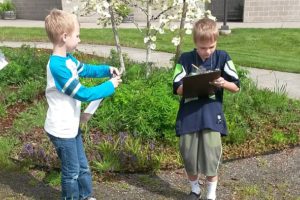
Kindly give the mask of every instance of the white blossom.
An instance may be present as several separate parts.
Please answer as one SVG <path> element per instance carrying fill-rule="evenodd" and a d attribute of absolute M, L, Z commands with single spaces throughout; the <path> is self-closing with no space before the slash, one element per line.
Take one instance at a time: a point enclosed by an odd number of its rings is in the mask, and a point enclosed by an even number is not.
<path fill-rule="evenodd" d="M 174 24 L 170 26 L 170 30 L 173 32 L 179 27 L 175 24 Z"/>
<path fill-rule="evenodd" d="M 150 27 L 151 30 L 158 30 L 158 26 L 157 28 L 156 26 L 152 24 Z"/>
<path fill-rule="evenodd" d="M 153 0 L 151 8 L 153 12 L 151 13 L 160 13 L 160 16 L 158 20 L 158 24 L 153 25 L 153 19 L 158 16 L 153 15 L 149 22 L 151 24 L 150 28 L 150 32 L 146 32 L 150 35 L 144 35 L 144 42 L 148 48 L 153 50 L 156 49 L 156 43 L 158 35 L 156 34 L 164 34 L 165 30 L 169 30 L 173 32 L 178 29 L 179 21 L 181 20 L 182 10 L 184 4 L 184 0 L 173 0 L 169 1 Z M 111 16 L 109 12 L 109 6 L 111 6 L 115 15 L 115 21 L 118 26 L 122 22 L 122 15 L 117 11 L 123 7 L 120 6 L 124 6 L 124 2 L 116 0 L 81 0 L 81 7 L 75 6 L 74 9 L 76 13 L 79 13 L 84 15 L 97 13 L 99 16 L 97 23 L 105 26 L 110 25 Z M 184 23 L 184 30 L 186 34 L 192 34 L 193 23 L 195 20 L 200 19 L 206 16 L 211 19 L 216 20 L 215 16 L 212 16 L 210 11 L 205 11 L 204 3 L 210 3 L 212 0 L 186 0 L 187 4 L 187 14 Z M 177 36 L 172 39 L 172 43 L 177 47 L 181 42 L 180 37 Z M 146 10 L 147 1 L 141 1 L 141 4 L 139 6 Z M 79 2 L 79 0 L 64 0 L 68 3 L 73 2 Z M 125 6 L 129 6 L 130 9 L 130 4 L 125 4 Z M 170 5 L 172 8 L 166 12 L 165 11 L 170 8 Z M 130 3 L 133 0 L 129 0 Z"/>
<path fill-rule="evenodd" d="M 156 36 L 151 36 L 150 39 L 151 41 L 155 42 L 156 40 Z"/>
<path fill-rule="evenodd" d="M 79 6 L 77 5 L 73 7 L 73 11 L 76 13 L 79 9 Z"/>
<path fill-rule="evenodd" d="M 178 46 L 180 43 L 180 38 L 179 37 L 174 37 L 172 40 L 172 44 L 173 42 L 174 46 Z"/>
<path fill-rule="evenodd" d="M 109 7 L 109 3 L 107 1 L 103 1 L 103 7 L 107 9 Z"/>
<path fill-rule="evenodd" d="M 190 23 L 186 23 L 184 26 L 185 29 L 192 29 L 193 27 L 194 26 Z"/>
<path fill-rule="evenodd" d="M 153 50 L 157 49 L 156 48 L 156 44 L 155 43 L 151 43 L 150 45 L 150 49 Z"/>
<path fill-rule="evenodd" d="M 192 30 L 190 29 L 186 29 L 185 33 L 189 35 L 192 34 Z"/>
<path fill-rule="evenodd" d="M 149 43 L 147 42 L 151 39 L 149 37 L 145 37 L 144 40 L 145 45 L 147 43 Z"/>
<path fill-rule="evenodd" d="M 165 17 L 166 16 L 161 16 L 159 19 L 159 24 L 166 24 L 171 20 Z"/>
<path fill-rule="evenodd" d="M 158 30 L 160 34 L 164 34 L 165 33 L 164 29 L 160 28 L 158 29 L 160 30 Z"/>

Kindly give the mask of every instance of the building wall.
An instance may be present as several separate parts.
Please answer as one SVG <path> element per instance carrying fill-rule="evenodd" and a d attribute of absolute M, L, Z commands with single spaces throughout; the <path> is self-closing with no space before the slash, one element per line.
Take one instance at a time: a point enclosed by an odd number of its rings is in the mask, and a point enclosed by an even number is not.
<path fill-rule="evenodd" d="M 62 9 L 62 1 L 60 0 L 12 0 L 12 1 L 16 6 L 17 18 L 20 19 L 40 20 L 44 20 L 47 15 L 48 15 L 50 10 L 54 8 Z"/>
<path fill-rule="evenodd" d="M 287 22 L 300 21 L 300 0 L 245 0 L 244 9 L 244 22 Z"/>
<path fill-rule="evenodd" d="M 227 0 L 227 17 L 228 21 L 243 21 L 243 12 L 244 0 Z M 207 5 L 209 10 L 211 10 L 213 16 L 214 15 L 217 19 L 217 21 L 223 21 L 224 19 L 224 0 L 220 1 L 221 0 L 211 0 L 211 3 Z"/>

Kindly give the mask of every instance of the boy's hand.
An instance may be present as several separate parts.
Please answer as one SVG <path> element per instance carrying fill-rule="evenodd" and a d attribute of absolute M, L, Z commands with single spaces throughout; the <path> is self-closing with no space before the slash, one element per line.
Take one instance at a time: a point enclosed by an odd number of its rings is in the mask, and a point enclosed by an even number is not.
<path fill-rule="evenodd" d="M 89 121 L 92 116 L 92 114 L 86 113 L 82 113 L 80 116 L 80 123 L 85 123 Z"/>
<path fill-rule="evenodd" d="M 113 83 L 115 89 L 116 88 L 117 88 L 122 81 L 121 77 L 119 76 L 115 76 L 109 80 Z"/>
<path fill-rule="evenodd" d="M 222 77 L 221 77 L 209 83 L 212 85 L 216 87 L 221 88 L 223 87 L 225 83 L 225 79 Z"/>
<path fill-rule="evenodd" d="M 110 73 L 113 77 L 116 76 L 120 76 L 120 74 L 119 70 L 115 67 L 110 67 L 109 71 L 110 69 Z"/>

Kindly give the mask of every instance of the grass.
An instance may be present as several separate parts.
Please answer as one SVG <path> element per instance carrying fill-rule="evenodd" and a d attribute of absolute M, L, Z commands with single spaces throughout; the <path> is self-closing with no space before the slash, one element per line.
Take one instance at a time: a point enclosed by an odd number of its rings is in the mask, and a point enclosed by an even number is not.
<path fill-rule="evenodd" d="M 61 182 L 61 173 L 56 171 L 52 171 L 50 172 L 44 177 L 44 181 L 51 186 L 56 187 L 56 186 L 60 186 Z"/>
<path fill-rule="evenodd" d="M 228 51 L 235 63 L 243 66 L 269 69 L 281 71 L 300 73 L 300 59 L 297 58 L 300 53 L 300 48 L 296 45 L 300 43 L 300 29 L 252 29 L 233 29 L 231 35 L 227 36 L 221 36 L 218 44 L 218 48 Z M 43 28 L 25 28 L 3 27 L 0 34 L 0 41 L 48 41 L 46 34 Z M 81 29 L 81 37 L 82 43 L 100 44 L 109 45 L 114 45 L 114 41 L 112 31 L 109 29 Z M 122 46 L 140 48 L 145 48 L 143 41 L 143 36 L 135 29 L 120 29 L 119 33 L 121 40 Z M 170 32 L 168 32 L 162 37 L 157 37 L 157 50 L 166 52 L 175 53 L 175 48 L 171 42 L 174 33 Z M 194 46 L 190 35 L 187 35 L 184 40 L 183 51 L 190 51 Z"/>
<path fill-rule="evenodd" d="M 283 182 L 279 182 L 279 183 L 272 184 L 268 184 L 266 185 L 262 183 L 250 184 L 240 183 L 236 183 L 235 187 L 233 188 L 234 192 L 234 199 L 252 200 L 256 199 L 267 200 L 286 199 L 297 200 L 300 198 L 295 196 L 295 194 L 289 193 L 288 190 L 289 186 L 287 183 Z"/>
<path fill-rule="evenodd" d="M 16 141 L 15 139 L 8 137 L 0 137 L 0 165 L 2 169 L 13 169 L 15 167 L 14 165 L 9 158 L 12 151 L 15 145 Z"/>

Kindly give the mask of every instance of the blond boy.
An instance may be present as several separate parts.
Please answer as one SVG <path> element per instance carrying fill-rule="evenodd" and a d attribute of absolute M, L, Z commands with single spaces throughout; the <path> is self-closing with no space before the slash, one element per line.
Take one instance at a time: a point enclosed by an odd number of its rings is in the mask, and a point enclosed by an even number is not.
<path fill-rule="evenodd" d="M 240 83 L 237 72 L 231 59 L 225 51 L 216 50 L 218 35 L 218 29 L 216 23 L 212 20 L 206 18 L 198 21 L 194 24 L 193 33 L 193 37 L 196 48 L 194 50 L 182 54 L 176 66 L 173 82 L 173 90 L 174 94 L 182 95 L 183 91 L 182 78 L 191 73 L 194 69 L 193 65 L 209 70 L 221 70 L 221 77 L 210 83 L 215 86 L 214 93 L 205 97 L 198 97 L 190 99 L 182 98 L 180 104 L 176 122 L 176 135 L 180 137 L 180 150 L 186 171 L 191 187 L 191 191 L 187 198 L 191 200 L 199 199 L 201 195 L 201 191 L 198 179 L 198 174 L 204 174 L 207 179 L 207 199 L 212 200 L 216 200 L 216 191 L 218 178 L 217 173 L 221 158 L 222 152 L 221 136 L 226 135 L 227 131 L 226 123 L 222 107 L 224 89 L 233 92 L 238 92 Z"/>
<path fill-rule="evenodd" d="M 81 108 L 81 101 L 91 101 L 107 97 L 113 94 L 121 81 L 118 69 L 107 65 L 92 65 L 81 63 L 69 53 L 75 50 L 80 40 L 79 36 L 80 32 L 78 20 L 75 15 L 60 10 L 54 9 L 50 13 L 45 19 L 45 28 L 49 38 L 53 45 L 53 52 L 49 59 L 47 67 L 47 81 L 46 96 L 49 107 L 47 113 L 44 128 L 55 148 L 61 163 L 62 178 L 61 179 L 62 195 L 61 199 L 66 200 L 83 200 L 95 200 L 93 196 L 91 173 L 85 153 L 82 140 L 81 132 L 79 127 Z M 117 75 L 108 81 L 94 87 L 86 88 L 79 81 L 79 77 L 87 77 L 91 78 L 96 77 L 112 77 L 113 74 Z"/>

